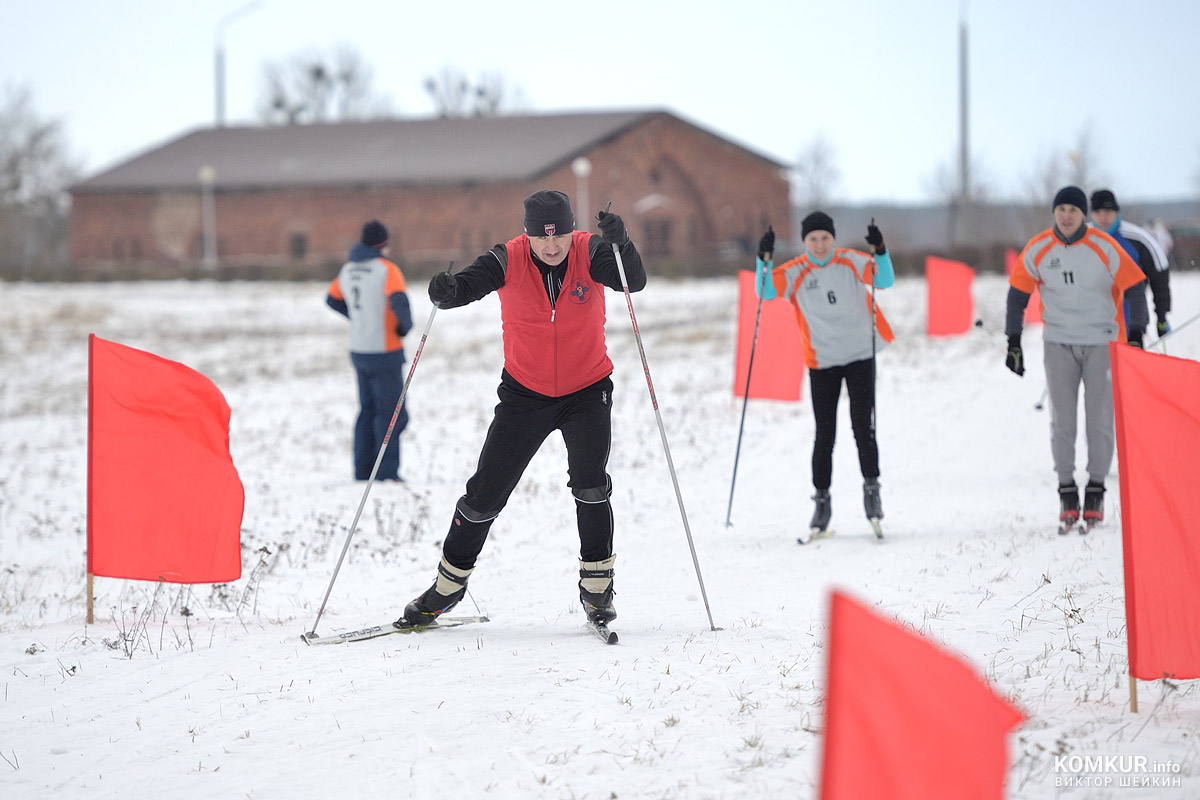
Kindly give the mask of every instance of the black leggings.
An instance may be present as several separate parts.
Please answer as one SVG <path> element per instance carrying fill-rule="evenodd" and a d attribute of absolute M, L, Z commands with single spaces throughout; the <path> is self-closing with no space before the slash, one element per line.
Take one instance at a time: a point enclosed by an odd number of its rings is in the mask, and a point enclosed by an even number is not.
<path fill-rule="evenodd" d="M 567 450 L 569 485 L 575 500 L 581 560 L 602 561 L 613 553 L 613 520 L 610 502 L 611 481 L 606 471 L 611 437 L 612 380 L 607 377 L 570 395 L 554 398 L 529 391 L 505 373 L 497 393 L 500 399 L 481 452 L 476 472 L 466 483 L 466 492 L 457 503 L 450 530 L 443 544 L 443 554 L 449 563 L 461 569 L 473 569 L 493 521 L 506 504 L 528 464 L 548 436 L 555 430 L 560 430 Z"/>
<path fill-rule="evenodd" d="M 841 366 L 810 370 L 810 384 L 815 420 L 815 434 L 812 458 L 812 480 L 816 490 L 827 491 L 831 485 L 833 453 L 836 436 L 838 405 L 843 379 L 846 385 L 850 404 L 850 417 L 859 457 L 860 468 L 864 478 L 879 478 L 879 461 L 874 426 L 874 359 L 865 359 Z"/>

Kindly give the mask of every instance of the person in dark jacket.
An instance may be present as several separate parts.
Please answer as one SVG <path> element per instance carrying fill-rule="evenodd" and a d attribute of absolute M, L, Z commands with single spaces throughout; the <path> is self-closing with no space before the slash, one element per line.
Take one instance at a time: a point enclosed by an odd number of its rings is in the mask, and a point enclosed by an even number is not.
<path fill-rule="evenodd" d="M 1094 191 L 1091 197 L 1092 216 L 1094 225 L 1110 235 L 1126 250 L 1144 273 L 1153 298 L 1156 321 L 1156 332 L 1160 337 L 1171 331 L 1167 316 L 1171 308 L 1171 296 L 1169 284 L 1168 256 L 1157 237 L 1148 230 L 1122 219 L 1119 205 L 1114 193 L 1106 188 Z M 1137 291 L 1145 291 L 1143 285 Z M 1128 315 L 1128 302 L 1126 302 L 1126 312 Z"/>
<path fill-rule="evenodd" d="M 354 429 L 354 471 L 356 480 L 369 480 L 393 416 L 403 383 L 404 354 L 402 337 L 412 329 L 412 317 L 403 274 L 395 264 L 385 258 L 388 245 L 388 231 L 381 222 L 372 219 L 363 226 L 360 240 L 351 247 L 349 258 L 329 287 L 326 301 L 329 306 L 350 319 L 350 356 L 357 375 L 360 409 Z M 385 481 L 401 481 L 399 437 L 409 421 L 407 409 L 402 406 L 375 478 Z"/>
<path fill-rule="evenodd" d="M 610 447 L 613 367 L 605 346 L 605 288 L 623 290 L 614 247 L 619 249 L 630 291 L 641 291 L 647 280 L 642 262 L 620 216 L 602 211 L 597 218 L 602 237 L 577 229 L 568 197 L 560 191 L 538 190 L 524 199 L 524 233 L 489 250 L 457 274 L 437 273 L 429 283 L 429 297 L 440 310 L 463 306 L 496 291 L 501 307 L 504 362 L 494 414 L 476 468 L 455 508 L 433 585 L 407 605 L 396 626 L 428 625 L 460 601 L 491 526 L 507 502 L 530 460 L 553 430 L 560 430 L 567 450 L 569 485 L 575 501 L 579 541 L 579 597 L 589 620 L 602 624 L 615 619 L 612 486 L 606 467 Z"/>

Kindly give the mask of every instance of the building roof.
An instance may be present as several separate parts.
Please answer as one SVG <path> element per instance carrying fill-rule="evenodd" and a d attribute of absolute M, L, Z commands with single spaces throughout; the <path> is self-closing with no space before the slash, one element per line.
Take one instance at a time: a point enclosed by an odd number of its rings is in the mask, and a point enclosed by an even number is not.
<path fill-rule="evenodd" d="M 677 117 L 667 111 L 653 110 L 486 117 L 373 121 L 274 126 L 208 128 L 196 130 L 106 170 L 70 188 L 74 194 L 132 190 L 194 188 L 204 167 L 213 167 L 220 188 L 268 188 L 386 184 L 449 185 L 534 179 L 655 116 Z M 758 153 L 750 153 L 776 166 L 784 166 Z"/>

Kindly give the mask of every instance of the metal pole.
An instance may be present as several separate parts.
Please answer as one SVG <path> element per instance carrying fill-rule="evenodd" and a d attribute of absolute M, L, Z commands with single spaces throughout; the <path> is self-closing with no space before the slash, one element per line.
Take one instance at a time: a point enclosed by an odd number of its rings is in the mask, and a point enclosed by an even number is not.
<path fill-rule="evenodd" d="M 431 311 L 419 344 L 414 354 L 411 365 L 371 473 L 346 538 L 312 628 L 306 635 L 316 636 L 317 627 L 321 619 L 335 582 L 357 527 L 360 518 L 397 420 L 418 362 L 432 325 L 437 309 L 436 304 Z M 453 261 L 449 266 L 453 267 Z"/>
<path fill-rule="evenodd" d="M 736 446 L 729 499 L 727 509 L 726 528 L 731 526 L 731 513 L 744 426 L 749 396 L 751 379 L 764 294 L 765 285 L 756 287 L 758 295 L 756 316 L 749 358 L 743 405 Z M 770 263 L 773 253 L 765 253 L 767 257 L 764 261 L 763 278 L 764 285 L 768 270 L 766 265 Z"/>
<path fill-rule="evenodd" d="M 1173 328 L 1166 334 L 1160 337 L 1152 344 L 1148 347 L 1158 347 L 1161 343 L 1181 330 L 1199 319 L 1200 319 L 1200 313 L 1198 313 L 1181 324 Z"/>
<path fill-rule="evenodd" d="M 619 247 L 614 243 L 612 247 L 638 348 L 668 467 L 674 488 L 690 550 L 711 630 L 721 630 L 715 626 L 713 619 L 684 505 L 654 389 L 643 344 L 638 327 Z"/>
<path fill-rule="evenodd" d="M 226 28 L 238 18 L 258 8 L 261 0 L 253 0 L 218 20 L 214 30 L 214 59 L 215 81 L 215 126 L 219 128 L 225 125 L 225 58 L 223 37 Z"/>

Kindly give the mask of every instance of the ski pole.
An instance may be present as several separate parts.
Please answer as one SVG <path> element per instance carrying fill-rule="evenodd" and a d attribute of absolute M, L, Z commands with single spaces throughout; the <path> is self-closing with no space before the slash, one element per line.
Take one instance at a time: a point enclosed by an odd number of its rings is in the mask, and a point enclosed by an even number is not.
<path fill-rule="evenodd" d="M 1199 319 L 1200 319 L 1200 313 L 1198 313 L 1181 324 L 1172 328 L 1169 332 L 1160 337 L 1151 345 L 1148 347 L 1158 347 L 1161 343 L 1181 330 Z"/>
<path fill-rule="evenodd" d="M 697 577 L 711 630 L 715 631 L 720 630 L 714 623 L 701 572 L 680 489 L 669 448 L 666 434 L 655 393 L 643 344 L 636 319 L 619 246 L 613 242 L 612 247 L 638 348 L 667 463 L 674 488 Z M 604 212 L 611 207 L 611 200 Z"/>
<path fill-rule="evenodd" d="M 743 405 L 739 427 L 727 510 L 726 527 L 731 527 L 731 512 L 745 420 L 749 396 L 751 378 L 753 366 L 765 287 L 765 281 L 768 270 L 767 266 L 771 261 L 773 253 L 766 252 L 764 261 L 763 278 L 764 286 L 756 286 L 758 293 L 757 309 L 751 347 L 749 357 Z"/>
<path fill-rule="evenodd" d="M 404 383 L 371 473 L 350 527 L 333 573 L 311 630 L 306 636 L 317 636 L 316 632 L 335 582 L 356 530 L 360 518 L 392 434 L 416 368 L 428 336 L 438 307 L 434 305 L 430 313 L 423 333 L 410 365 L 410 369 Z M 454 262 L 450 261 L 449 269 L 453 268 Z"/>

